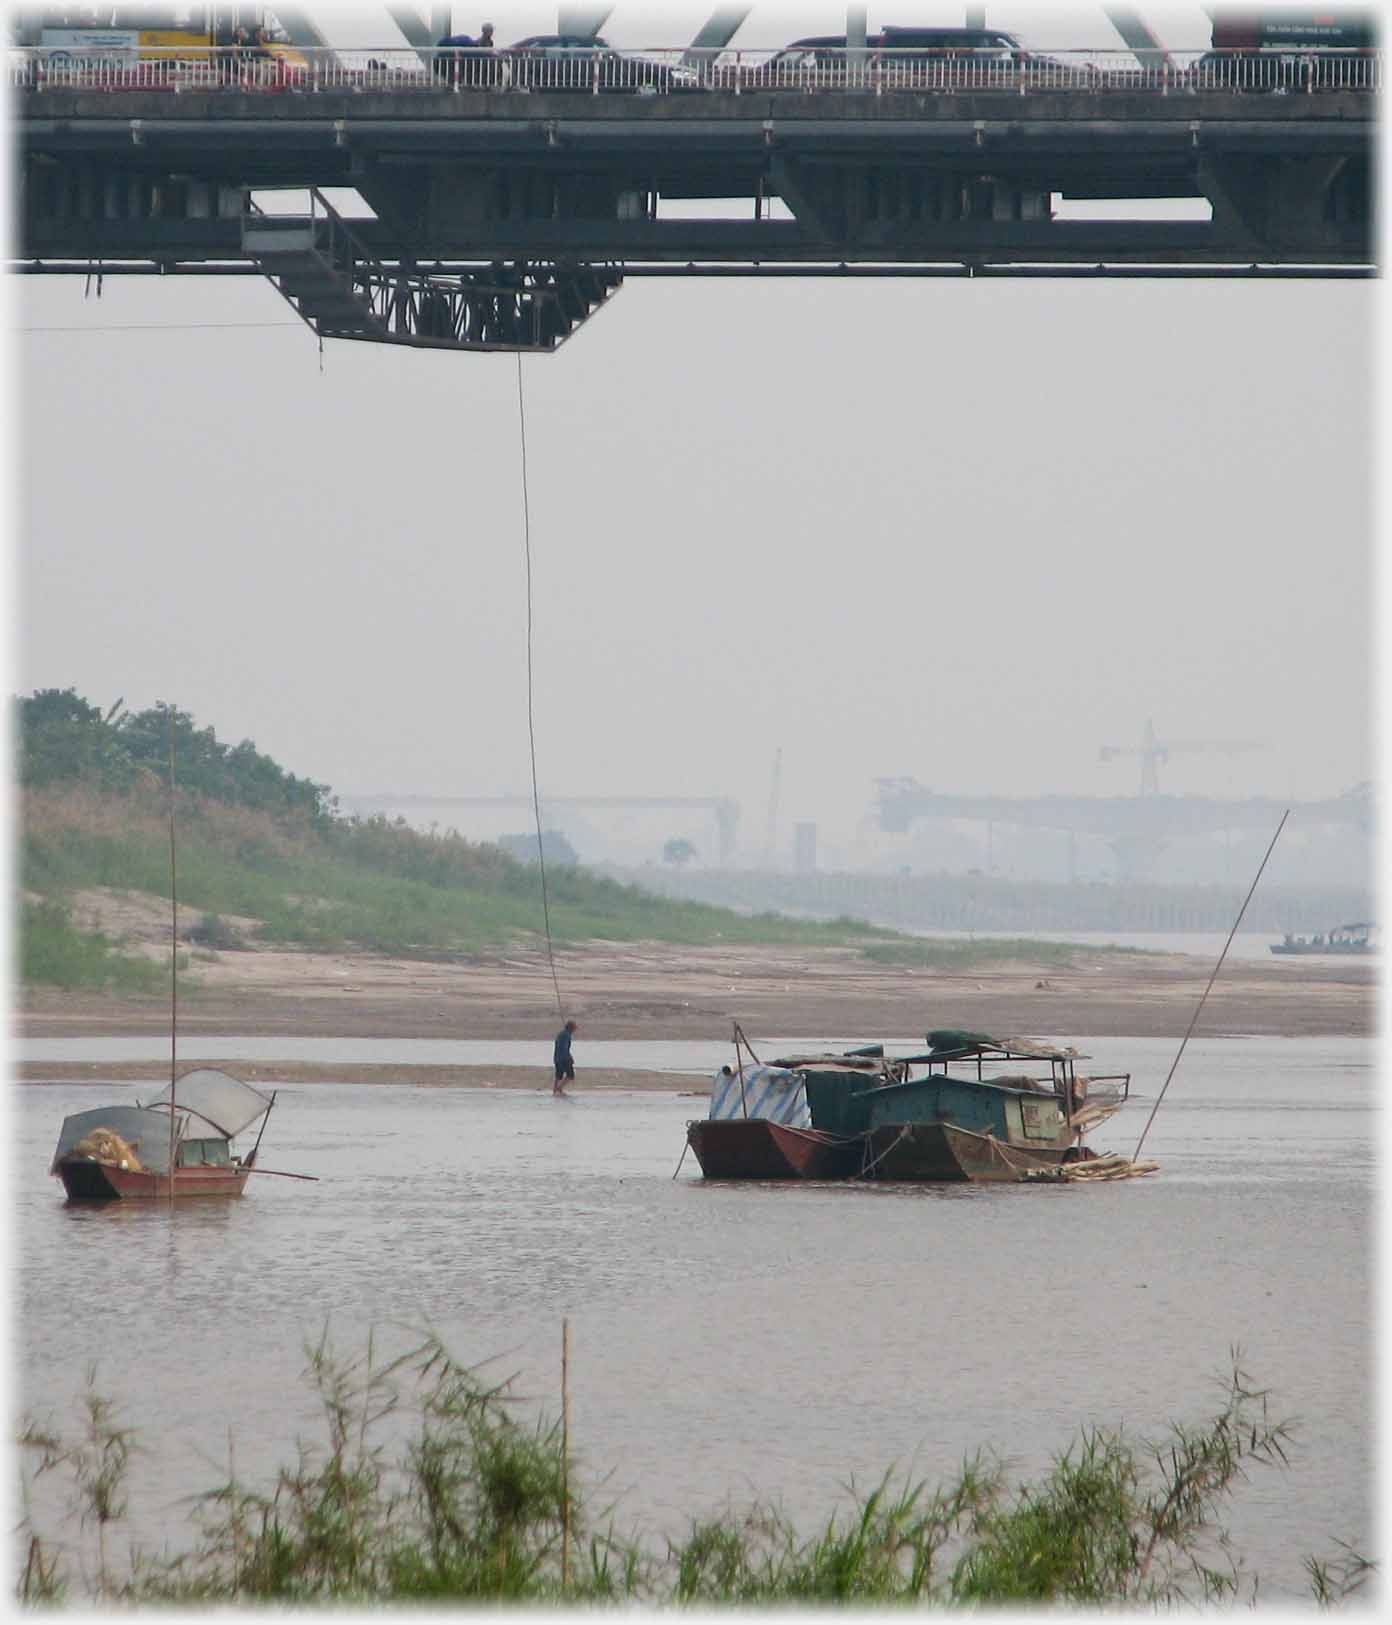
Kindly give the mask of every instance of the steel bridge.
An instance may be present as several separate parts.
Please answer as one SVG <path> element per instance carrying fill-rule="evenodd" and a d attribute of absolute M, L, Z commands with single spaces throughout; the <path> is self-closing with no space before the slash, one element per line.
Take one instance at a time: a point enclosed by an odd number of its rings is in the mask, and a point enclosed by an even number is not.
<path fill-rule="evenodd" d="M 481 67 L 398 46 L 353 57 L 309 46 L 294 71 L 212 61 L 160 72 L 71 72 L 40 50 L 12 52 L 12 115 L 21 161 L 11 269 L 38 274 L 266 275 L 320 335 L 470 350 L 552 350 L 633 275 L 1010 276 L 1367 276 L 1376 274 L 1375 157 L 1380 53 L 1307 53 L 1298 79 L 1247 83 L 1203 59 L 1143 63 L 1131 53 L 1057 53 L 1030 73 L 992 63 L 886 63 L 850 52 L 830 77 L 779 79 L 768 53 L 645 53 L 631 83 L 611 64 L 548 79 L 544 64 Z M 1208 218 L 1128 218 L 1131 199 L 1206 203 Z M 1061 218 L 1076 200 L 1113 204 L 1116 218 Z M 325 192 L 351 188 L 372 212 L 353 218 Z"/>
<path fill-rule="evenodd" d="M 1272 831 L 1288 808 L 1296 824 L 1305 828 L 1338 828 L 1371 839 L 1376 823 L 1375 799 L 1371 785 L 1360 785 L 1342 795 L 1300 804 L 1259 797 L 1224 799 L 1196 796 L 1153 794 L 1130 797 L 1099 797 L 1056 795 L 1032 797 L 979 796 L 936 793 L 911 778 L 878 780 L 876 798 L 881 830 L 905 834 L 917 819 L 944 819 L 1048 829 L 1103 838 L 1116 855 L 1123 874 L 1132 875 L 1173 841 L 1235 830 Z"/>

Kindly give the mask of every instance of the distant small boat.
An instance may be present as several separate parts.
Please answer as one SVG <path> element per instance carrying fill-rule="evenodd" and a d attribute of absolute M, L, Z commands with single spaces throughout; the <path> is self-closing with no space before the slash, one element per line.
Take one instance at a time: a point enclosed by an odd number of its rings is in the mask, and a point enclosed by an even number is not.
<path fill-rule="evenodd" d="M 1379 946 L 1372 939 L 1378 928 L 1373 922 L 1355 922 L 1334 928 L 1324 935 L 1299 936 L 1287 932 L 1282 943 L 1271 945 L 1270 952 L 1278 955 L 1373 954 Z"/>
<path fill-rule="evenodd" d="M 245 1159 L 232 1154 L 231 1141 L 270 1112 L 275 1099 L 217 1069 L 202 1067 L 174 1080 L 173 1174 L 170 1169 L 171 1124 L 170 1087 L 144 1106 L 115 1105 L 91 1109 L 65 1118 L 50 1170 L 63 1184 L 68 1200 L 163 1199 L 210 1195 L 239 1196 L 254 1167 L 261 1136 Z"/>

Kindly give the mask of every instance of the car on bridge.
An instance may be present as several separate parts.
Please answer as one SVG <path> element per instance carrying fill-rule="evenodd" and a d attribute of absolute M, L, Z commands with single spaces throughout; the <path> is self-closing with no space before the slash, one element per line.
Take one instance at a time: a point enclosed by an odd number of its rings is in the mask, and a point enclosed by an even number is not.
<path fill-rule="evenodd" d="M 684 66 L 657 61 L 642 56 L 620 53 L 598 36 L 558 34 L 526 37 L 498 53 L 504 85 L 516 90 L 643 93 L 650 94 L 702 90 L 699 76 Z"/>
<path fill-rule="evenodd" d="M 747 91 L 833 91 L 862 86 L 883 90 L 1020 90 L 1022 80 L 1050 87 L 1092 82 L 1093 74 L 1088 65 L 1068 63 L 1031 52 L 1013 35 L 1001 30 L 960 27 L 887 27 L 866 37 L 863 57 L 853 56 L 846 35 L 808 37 L 794 42 L 762 61 L 745 61 L 740 53 L 714 64 L 707 75 L 711 89 Z"/>

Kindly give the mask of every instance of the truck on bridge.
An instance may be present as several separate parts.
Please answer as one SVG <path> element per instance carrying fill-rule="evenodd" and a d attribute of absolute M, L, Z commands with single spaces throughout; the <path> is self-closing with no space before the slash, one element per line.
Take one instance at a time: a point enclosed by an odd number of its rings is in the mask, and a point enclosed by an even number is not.
<path fill-rule="evenodd" d="M 222 46 L 146 47 L 138 34 L 133 64 L 85 66 L 70 53 L 34 45 L 10 53 L 21 172 L 11 266 L 29 274 L 265 275 L 319 336 L 462 350 L 554 350 L 631 276 L 1374 276 L 1377 264 L 1374 167 L 1381 61 L 1375 48 L 1301 47 L 1299 74 L 1287 73 L 1288 49 L 1142 54 L 1054 50 L 1046 57 L 1008 45 L 846 48 L 826 85 L 798 70 L 758 86 L 737 68 L 777 61 L 785 52 L 666 48 L 646 53 L 567 52 L 559 63 L 530 62 L 524 94 L 499 75 L 438 76 L 436 45 L 344 50 L 295 42 L 303 68 Z M 366 212 L 346 217 L 328 197 L 331 188 L 358 194 Z M 1056 205 L 1101 201 L 1119 206 L 1083 219 Z M 1155 215 L 1122 206 L 1136 199 L 1178 206 Z M 718 199 L 727 212 L 691 212 Z"/>

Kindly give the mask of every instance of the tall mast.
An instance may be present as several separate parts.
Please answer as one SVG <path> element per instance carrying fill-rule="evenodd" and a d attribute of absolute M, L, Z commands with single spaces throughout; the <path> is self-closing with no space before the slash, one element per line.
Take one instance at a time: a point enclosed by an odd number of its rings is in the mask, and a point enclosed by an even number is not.
<path fill-rule="evenodd" d="M 168 715 L 169 793 L 169 849 L 171 900 L 171 948 L 170 1109 L 168 1191 L 171 1204 L 174 1198 L 176 1142 L 177 1000 L 177 882 L 175 836 L 175 792 L 174 709 L 171 705 Z"/>

